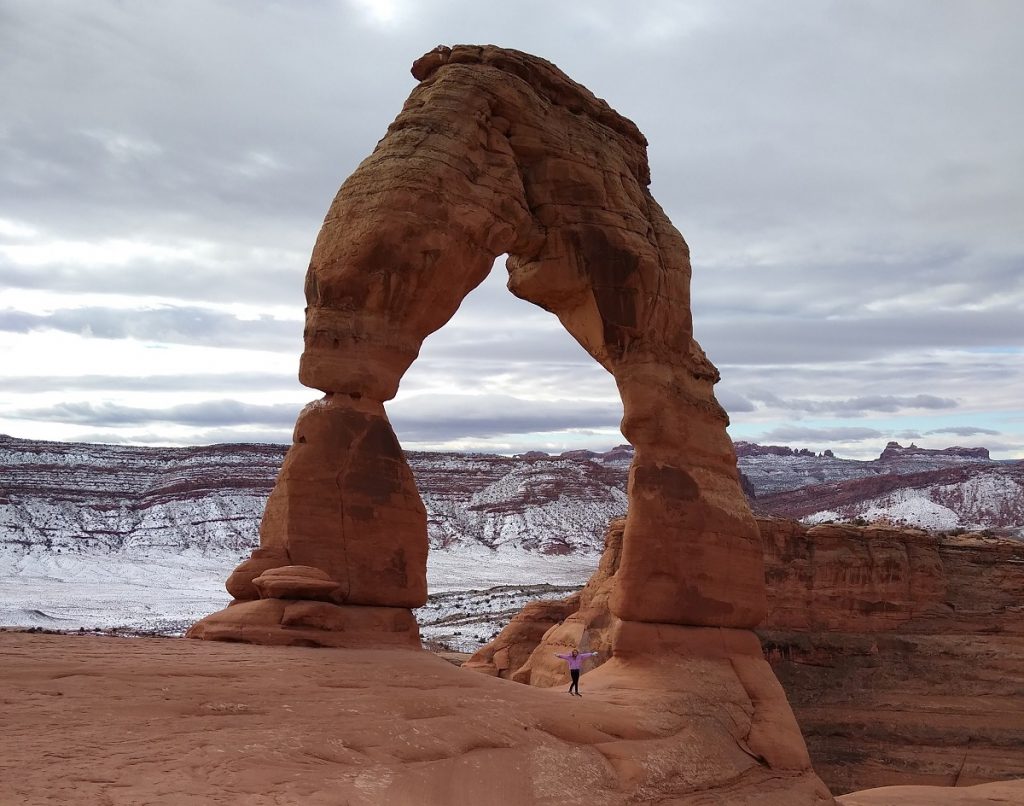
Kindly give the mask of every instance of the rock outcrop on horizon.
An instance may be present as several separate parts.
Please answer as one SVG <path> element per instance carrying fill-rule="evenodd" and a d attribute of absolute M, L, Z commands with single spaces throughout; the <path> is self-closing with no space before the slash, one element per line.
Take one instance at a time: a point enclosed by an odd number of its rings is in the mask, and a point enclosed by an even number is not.
<path fill-rule="evenodd" d="M 622 431 L 634 448 L 620 570 L 611 608 L 625 621 L 750 629 L 764 612 L 763 564 L 756 526 L 742 493 L 724 411 L 712 395 L 718 374 L 693 337 L 689 298 L 690 269 L 687 245 L 650 194 L 646 141 L 636 126 L 543 59 L 491 46 L 458 46 L 430 51 L 412 67 L 419 84 L 375 150 L 344 183 L 328 212 L 306 273 L 306 324 L 299 378 L 325 395 L 300 412 L 289 451 L 261 521 L 259 567 L 243 564 L 232 577 L 233 595 L 252 593 L 245 576 L 263 572 L 267 563 L 313 566 L 338 583 L 338 606 L 415 608 L 426 600 L 427 513 L 384 409 L 426 337 L 445 324 L 502 253 L 508 253 L 509 290 L 555 314 L 574 338 L 614 376 L 623 401 Z M 271 600 L 251 600 L 243 614 L 236 606 L 215 616 L 221 629 L 235 617 L 275 630 Z M 206 619 L 188 634 L 207 638 Z"/>
<path fill-rule="evenodd" d="M 912 529 L 826 525 L 809 528 L 791 521 L 757 519 L 765 550 L 769 610 L 758 631 L 767 656 L 785 688 L 807 741 L 814 767 L 835 793 L 898 784 L 965 785 L 1024 776 L 1024 551 L 1021 541 L 972 534 L 940 535 Z M 543 687 L 566 683 L 567 674 L 553 654 L 574 646 L 603 650 L 617 622 L 605 603 L 614 584 L 621 523 L 610 524 L 601 567 L 581 592 L 561 602 L 538 603 L 534 612 L 549 615 L 573 610 L 536 640 L 522 616 L 466 662 L 466 669 Z"/>
<path fill-rule="evenodd" d="M 813 523 L 836 521 L 878 521 L 943 530 L 971 528 L 1010 530 L 1024 537 L 1024 462 L 978 463 L 912 473 L 877 475 L 830 484 L 810 486 L 760 497 L 754 504 L 761 514 L 803 519 Z"/>

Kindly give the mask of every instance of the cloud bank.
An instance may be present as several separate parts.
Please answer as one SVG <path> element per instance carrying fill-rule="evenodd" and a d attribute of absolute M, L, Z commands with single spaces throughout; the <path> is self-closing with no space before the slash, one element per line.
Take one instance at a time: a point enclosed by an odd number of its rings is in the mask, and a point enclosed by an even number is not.
<path fill-rule="evenodd" d="M 546 56 L 636 122 L 649 139 L 654 194 L 691 244 L 695 334 L 723 375 L 717 394 L 731 415 L 733 438 L 790 442 L 863 459 L 900 434 L 915 434 L 929 448 L 957 439 L 986 445 L 1003 458 L 1024 458 L 1024 327 L 1024 217 L 1023 6 L 1011 0 L 840 3 L 820 0 L 717 2 L 472 3 L 467 0 L 291 3 L 182 0 L 173 4 L 53 1 L 0 7 L 0 47 L 6 76 L 0 88 L 0 398 L 0 430 L 20 436 L 174 443 L 251 438 L 290 439 L 290 416 L 319 393 L 298 386 L 303 273 L 321 221 L 342 180 L 368 155 L 412 88 L 410 62 L 439 42 L 493 42 Z M 608 447 L 617 442 L 618 403 L 613 381 L 544 313 L 508 295 L 500 263 L 447 327 L 428 339 L 390 411 L 406 445 L 509 450 Z"/>

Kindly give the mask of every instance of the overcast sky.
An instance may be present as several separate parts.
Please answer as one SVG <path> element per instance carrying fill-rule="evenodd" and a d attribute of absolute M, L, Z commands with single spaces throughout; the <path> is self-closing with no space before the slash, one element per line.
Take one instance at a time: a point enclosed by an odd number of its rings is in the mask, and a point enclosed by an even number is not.
<path fill-rule="evenodd" d="M 411 61 L 439 43 L 493 43 L 545 56 L 639 125 L 651 143 L 652 191 L 692 247 L 695 335 L 723 374 L 717 395 L 730 413 L 732 437 L 871 459 L 892 439 L 924 446 L 985 445 L 998 458 L 1024 458 L 1024 4 L 1013 0 L 886 0 L 485 2 L 481 0 L 153 0 L 1 0 L 0 28 L 0 433 L 29 438 L 173 444 L 289 440 L 297 410 L 320 393 L 299 386 L 304 272 L 320 224 L 337 187 L 376 144 L 414 86 Z M 430 337 L 388 411 L 406 448 L 511 451 L 610 447 L 623 441 L 617 427 L 621 411 L 612 379 L 544 312 L 511 296 L 502 260 L 447 327 Z"/>

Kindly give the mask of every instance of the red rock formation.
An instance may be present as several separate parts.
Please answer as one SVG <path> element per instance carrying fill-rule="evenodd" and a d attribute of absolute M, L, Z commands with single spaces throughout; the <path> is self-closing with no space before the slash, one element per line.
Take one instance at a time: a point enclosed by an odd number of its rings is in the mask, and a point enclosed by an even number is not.
<path fill-rule="evenodd" d="M 646 141 L 634 125 L 545 60 L 493 46 L 438 48 L 417 61 L 412 71 L 420 83 L 374 152 L 344 184 L 327 214 L 307 271 L 305 345 L 298 377 L 326 397 L 304 409 L 260 528 L 261 549 L 278 552 L 282 565 L 313 566 L 339 585 L 329 602 L 269 598 L 234 605 L 192 627 L 190 636 L 245 641 L 310 640 L 312 624 L 342 645 L 351 611 L 373 604 L 400 614 L 425 601 L 426 522 L 421 502 L 384 410 L 426 337 L 446 323 L 500 254 L 508 252 L 509 290 L 557 315 L 564 327 L 615 378 L 623 403 L 622 433 L 635 448 L 629 479 L 629 505 L 614 582 L 591 593 L 587 607 L 605 612 L 612 657 L 589 681 L 612 700 L 634 701 L 639 690 L 654 719 L 559 727 L 599 745 L 600 763 L 586 777 L 607 776 L 614 788 L 643 799 L 678 797 L 705 790 L 732 803 L 826 803 L 832 798 L 812 771 L 796 722 L 750 628 L 762 619 L 765 603 L 762 551 L 757 528 L 741 490 L 725 413 L 712 394 L 719 374 L 693 338 L 689 298 L 690 269 L 687 245 L 650 194 Z M 269 589 L 265 554 L 232 575 L 234 590 L 265 594 Z M 567 621 L 548 630 L 543 640 L 570 641 L 582 627 Z M 494 673 L 520 658 L 497 647 L 485 662 Z M 539 659 L 530 669 L 531 682 L 555 673 Z M 561 799 L 574 785 L 563 781 L 542 799 Z M 383 798 L 422 797 L 422 784 Z M 382 618 L 401 632 L 401 618 Z"/>
<path fill-rule="evenodd" d="M 596 651 L 606 660 L 612 652 L 612 628 L 617 621 L 610 614 L 609 599 L 621 555 L 625 518 L 612 521 L 606 534 L 604 551 L 598 568 L 581 591 L 562 600 L 530 603 L 498 635 L 463 664 L 468 669 L 528 684 L 550 686 L 568 682 L 569 676 L 566 663 L 554 655 L 577 649 L 584 651 Z M 542 644 L 544 651 L 534 651 Z"/>
<path fill-rule="evenodd" d="M 464 664 L 467 669 L 544 688 L 564 685 L 569 679 L 566 662 L 556 656 L 575 649 L 598 652 L 593 672 L 584 666 L 585 694 L 601 689 L 609 676 L 629 688 L 649 689 L 649 695 L 657 699 L 663 691 L 686 691 L 688 696 L 700 697 L 699 691 L 714 691 L 709 700 L 743 702 L 757 714 L 739 746 L 773 770 L 802 778 L 815 780 L 802 736 L 781 688 L 764 659 L 755 633 L 744 630 L 697 628 L 622 620 L 611 614 L 610 601 L 619 582 L 625 518 L 610 523 L 600 566 L 581 592 L 559 602 L 535 603 L 543 609 L 525 609 L 508 627 Z M 688 699 L 687 712 L 704 737 L 718 733 L 702 721 L 709 712 Z M 537 636 L 547 622 L 529 624 L 530 614 L 564 614 L 575 606 L 575 610 Z M 804 802 L 795 788 L 790 804 Z M 526 660 L 518 667 L 512 663 L 517 658 Z"/>
<path fill-rule="evenodd" d="M 878 459 L 882 461 L 890 461 L 902 459 L 911 456 L 953 456 L 990 461 L 990 455 L 988 449 L 981 447 L 968 448 L 957 446 L 941 449 L 927 449 L 918 447 L 913 443 L 905 448 L 895 441 L 889 441 Z"/>
<path fill-rule="evenodd" d="M 646 141 L 636 126 L 545 60 L 497 47 L 459 46 L 431 51 L 412 67 L 419 84 L 375 150 L 344 183 L 327 214 L 306 275 L 306 324 L 299 379 L 326 396 L 304 410 L 260 528 L 261 548 L 277 552 L 282 564 L 318 567 L 341 584 L 343 604 L 410 608 L 425 601 L 426 523 L 416 488 L 384 411 L 426 336 L 443 326 L 501 253 L 508 253 L 509 289 L 553 313 L 588 352 L 614 375 L 623 401 L 622 432 L 635 447 L 620 568 L 610 605 L 619 618 L 630 621 L 749 628 L 761 621 L 765 607 L 762 556 L 757 530 L 740 488 L 725 414 L 711 391 L 719 375 L 693 338 L 689 300 L 690 270 L 687 245 L 650 194 Z M 251 575 L 266 570 L 259 562 L 232 575 L 232 590 L 251 596 Z"/>

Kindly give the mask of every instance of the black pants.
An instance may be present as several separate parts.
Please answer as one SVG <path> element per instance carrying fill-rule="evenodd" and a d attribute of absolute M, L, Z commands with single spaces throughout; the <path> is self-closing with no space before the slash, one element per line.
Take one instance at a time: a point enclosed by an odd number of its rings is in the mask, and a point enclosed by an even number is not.
<path fill-rule="evenodd" d="M 574 688 L 577 695 L 579 692 L 579 685 L 580 669 L 570 669 L 571 683 L 569 689 L 569 693 L 573 692 Z"/>

